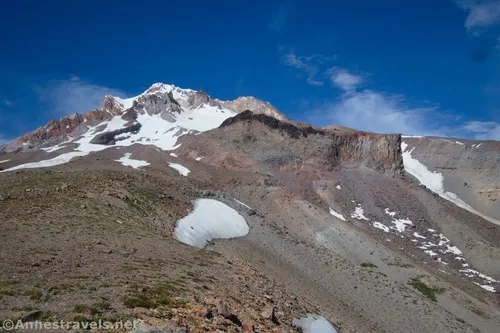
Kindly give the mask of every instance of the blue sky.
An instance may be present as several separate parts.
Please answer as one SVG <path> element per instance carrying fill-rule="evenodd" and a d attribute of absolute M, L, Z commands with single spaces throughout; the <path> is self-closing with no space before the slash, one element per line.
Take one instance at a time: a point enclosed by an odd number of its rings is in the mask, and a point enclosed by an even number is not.
<path fill-rule="evenodd" d="M 0 57 L 0 141 L 6 141 L 44 124 L 49 120 L 76 112 L 83 113 L 98 106 L 103 95 L 109 93 L 123 97 L 136 95 L 156 82 L 171 83 L 184 88 L 201 89 L 219 99 L 232 99 L 242 95 L 251 95 L 270 102 L 291 118 L 320 126 L 340 124 L 369 131 L 500 139 L 500 0 L 407 0 L 252 1 L 104 1 L 4 0 L 0 3 L 0 35 L 2 42 Z"/>

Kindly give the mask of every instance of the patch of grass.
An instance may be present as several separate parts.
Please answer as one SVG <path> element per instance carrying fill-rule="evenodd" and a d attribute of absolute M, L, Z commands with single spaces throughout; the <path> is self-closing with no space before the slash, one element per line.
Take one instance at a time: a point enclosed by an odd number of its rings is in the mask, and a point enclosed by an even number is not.
<path fill-rule="evenodd" d="M 45 313 L 40 319 L 41 322 L 56 322 L 58 319 L 56 315 L 51 313 Z"/>
<path fill-rule="evenodd" d="M 387 265 L 391 266 L 395 266 L 403 268 L 413 268 L 414 266 L 410 264 L 396 263 L 387 263 Z"/>
<path fill-rule="evenodd" d="M 446 290 L 443 288 L 436 288 L 430 287 L 428 286 L 417 277 L 418 278 L 413 278 L 407 283 L 410 285 L 420 292 L 423 296 L 437 303 L 437 299 L 436 295 L 441 294 Z"/>
<path fill-rule="evenodd" d="M 11 290 L 0 290 L 0 295 L 13 296 L 15 296 L 15 292 Z"/>
<path fill-rule="evenodd" d="M 171 299 L 173 295 L 184 290 L 179 281 L 168 281 L 166 282 L 162 282 L 150 287 L 141 287 L 134 285 L 129 289 L 128 293 L 123 300 L 124 305 L 129 308 L 139 307 L 151 309 L 157 308 L 161 306 L 170 306 L 179 303 Z"/>
<path fill-rule="evenodd" d="M 35 289 L 31 289 L 31 290 L 24 291 L 23 294 L 25 296 L 29 296 L 30 300 L 34 301 L 38 301 L 42 298 L 43 294 L 41 291 Z"/>
<path fill-rule="evenodd" d="M 103 313 L 104 311 L 112 309 L 110 303 L 106 300 L 101 300 L 99 301 L 94 303 L 90 305 L 83 304 L 79 304 L 75 305 L 74 310 L 74 312 L 81 314 L 88 314 L 93 316 L 97 314 Z"/>
<path fill-rule="evenodd" d="M 20 283 L 18 282 L 20 281 L 0 281 L 0 287 L 5 287 L 12 286 Z"/>
<path fill-rule="evenodd" d="M 364 262 L 360 264 L 361 267 L 368 268 L 378 268 L 378 266 L 370 262 Z"/>

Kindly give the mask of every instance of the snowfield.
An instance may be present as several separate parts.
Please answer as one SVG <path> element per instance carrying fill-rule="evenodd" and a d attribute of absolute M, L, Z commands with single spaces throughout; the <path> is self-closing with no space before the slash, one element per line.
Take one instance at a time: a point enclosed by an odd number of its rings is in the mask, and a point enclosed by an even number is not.
<path fill-rule="evenodd" d="M 189 169 L 185 167 L 180 164 L 174 163 L 170 163 L 169 161 L 169 166 L 174 169 L 178 171 L 180 175 L 185 176 L 189 176 L 187 175 L 191 172 L 190 171 Z"/>
<path fill-rule="evenodd" d="M 301 318 L 293 320 L 293 325 L 301 329 L 303 333 L 337 333 L 337 331 L 324 317 L 316 315 L 309 314 Z"/>
<path fill-rule="evenodd" d="M 147 166 L 151 164 L 150 163 L 146 161 L 142 160 L 139 160 L 131 159 L 132 154 L 130 153 L 126 153 L 124 156 L 117 160 L 116 161 L 121 163 L 122 165 L 126 166 L 130 166 L 137 169 L 141 167 Z"/>
<path fill-rule="evenodd" d="M 223 203 L 219 201 L 211 199 L 197 199 L 194 204 L 194 210 L 187 216 L 177 221 L 176 227 L 174 231 L 174 237 L 181 242 L 193 246 L 200 248 L 205 247 L 208 243 L 214 239 L 224 239 L 242 237 L 249 233 L 249 228 L 244 218 L 235 210 Z"/>

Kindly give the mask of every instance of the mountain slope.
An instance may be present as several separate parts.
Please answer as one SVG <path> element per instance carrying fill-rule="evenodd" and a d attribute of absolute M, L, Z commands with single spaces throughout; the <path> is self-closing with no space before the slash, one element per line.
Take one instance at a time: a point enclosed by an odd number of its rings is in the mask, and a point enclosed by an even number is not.
<path fill-rule="evenodd" d="M 202 92 L 157 83 L 143 93 L 127 100 L 105 95 L 101 108 L 84 115 L 74 115 L 24 136 L 4 148 L 0 166 L 0 219 L 1 223 L 0 252 L 7 267 L 0 274 L 0 319 L 18 317 L 20 309 L 42 308 L 56 318 L 81 318 L 89 312 L 95 316 L 135 316 L 153 325 L 169 325 L 203 331 L 292 332 L 294 319 L 310 314 L 323 316 L 340 332 L 495 332 L 500 325 L 500 227 L 462 207 L 442 180 L 448 176 L 430 172 L 417 158 L 420 143 L 396 134 L 368 133 L 336 126 L 323 129 L 283 119 L 266 103 L 256 107 L 260 113 L 240 110 L 246 104 L 255 105 L 254 99 L 244 98 L 235 103 L 222 102 Z M 479 163 L 480 152 L 468 167 L 478 164 L 486 175 L 495 170 L 495 152 Z M 111 295 L 106 307 L 95 308 L 101 295 Z M 439 150 L 433 148 L 427 163 L 439 160 Z M 237 223 L 242 232 L 230 233 L 236 238 L 224 239 Z M 461 154 L 455 171 L 467 166 Z M 29 299 L 24 295 L 41 294 L 39 298 Z M 441 155 L 450 155 L 451 148 L 446 148 Z M 28 289 L 37 277 L 36 288 Z M 73 279 L 79 288 L 68 285 Z"/>
<path fill-rule="evenodd" d="M 478 141 L 449 139 L 432 137 L 404 137 L 403 142 L 403 157 L 405 161 L 405 167 L 407 171 L 430 189 L 443 197 L 472 212 L 484 217 L 494 223 L 500 224 L 500 176 L 500 143 L 493 141 Z"/>

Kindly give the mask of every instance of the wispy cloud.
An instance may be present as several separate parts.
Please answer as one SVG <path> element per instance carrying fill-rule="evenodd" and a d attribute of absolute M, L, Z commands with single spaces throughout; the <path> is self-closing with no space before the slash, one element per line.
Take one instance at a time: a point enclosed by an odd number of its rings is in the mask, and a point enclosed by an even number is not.
<path fill-rule="evenodd" d="M 327 56 L 319 54 L 315 54 L 306 56 L 300 56 L 296 55 L 294 51 L 290 51 L 283 56 L 284 64 L 288 66 L 293 67 L 299 70 L 305 74 L 307 83 L 313 86 L 323 86 L 324 84 L 323 73 L 322 69 L 323 65 L 335 59 L 335 56 Z"/>
<path fill-rule="evenodd" d="M 410 104 L 405 96 L 370 90 L 350 90 L 345 92 L 336 100 L 327 102 L 313 109 L 308 115 L 307 121 L 311 122 L 319 126 L 336 125 L 341 125 L 369 132 L 388 133 L 398 133 L 412 135 L 420 135 L 471 138 L 481 140 L 500 140 L 500 124 L 495 122 L 464 121 L 456 114 L 444 112 L 438 105 L 429 105 L 417 106 Z"/>
<path fill-rule="evenodd" d="M 464 127 L 466 131 L 472 133 L 473 137 L 477 139 L 481 139 L 500 140 L 500 124 L 495 122 L 487 122 L 473 121 L 465 124 Z"/>
<path fill-rule="evenodd" d="M 100 106 L 101 101 L 105 94 L 109 94 L 121 97 L 126 97 L 126 93 L 121 90 L 98 85 L 88 82 L 74 76 L 69 79 L 54 81 L 45 86 L 36 86 L 35 89 L 41 101 L 47 104 L 54 116 L 63 116 L 75 113 L 85 113 Z"/>
<path fill-rule="evenodd" d="M 454 0 L 458 7 L 468 13 L 468 15 L 464 24 L 464 25 L 469 31 L 478 28 L 486 28 L 490 26 L 500 24 L 500 0 Z"/>
<path fill-rule="evenodd" d="M 281 31 L 285 28 L 288 15 L 288 13 L 286 9 L 282 4 L 277 11 L 273 16 L 269 24 L 269 28 L 272 30 L 276 32 L 280 32 Z"/>
<path fill-rule="evenodd" d="M 362 76 L 352 73 L 345 69 L 337 67 L 333 67 L 329 69 L 328 68 L 327 73 L 331 81 L 334 86 L 342 90 L 347 91 L 353 90 L 360 86 L 364 82 L 364 78 Z"/>
<path fill-rule="evenodd" d="M 300 56 L 291 51 L 284 55 L 284 64 L 296 68 L 304 73 L 309 84 L 313 86 L 323 86 L 325 78 L 329 79 L 333 86 L 341 91 L 339 98 L 320 101 L 304 101 L 310 111 L 305 116 L 303 120 L 318 126 L 341 125 L 369 132 L 390 133 L 399 133 L 411 135 L 425 135 L 500 140 L 500 124 L 492 122 L 464 121 L 462 116 L 455 113 L 444 110 L 437 104 L 427 101 L 417 104 L 408 100 L 404 95 L 364 88 L 368 85 L 367 79 L 371 74 L 352 70 L 342 67 L 332 67 L 327 65 L 338 57 L 326 57 L 322 55 Z"/>
<path fill-rule="evenodd" d="M 403 95 L 394 95 L 370 90 L 356 91 L 351 91 L 346 92 L 337 100 L 326 103 L 315 109 L 311 114 L 311 120 L 321 126 L 332 125 L 341 125 L 365 131 L 387 133 L 402 133 L 418 135 L 432 135 L 437 133 L 439 129 L 429 121 L 435 110 L 433 106 L 416 108 L 410 107 Z"/>
<path fill-rule="evenodd" d="M 9 106 L 14 106 L 15 103 L 12 101 L 6 98 L 4 98 L 3 101 L 5 105 L 11 107 Z"/>

